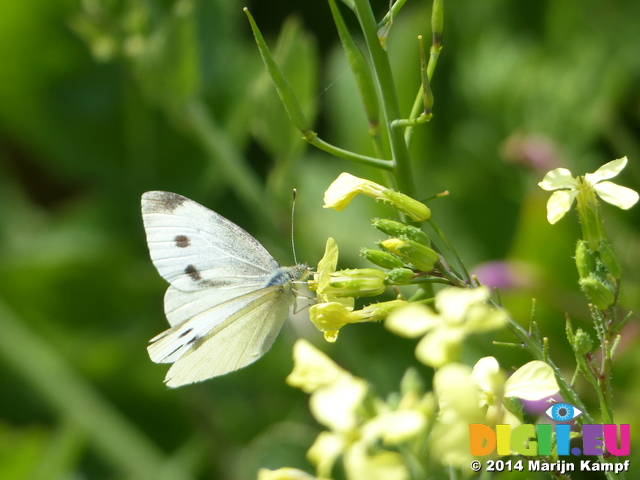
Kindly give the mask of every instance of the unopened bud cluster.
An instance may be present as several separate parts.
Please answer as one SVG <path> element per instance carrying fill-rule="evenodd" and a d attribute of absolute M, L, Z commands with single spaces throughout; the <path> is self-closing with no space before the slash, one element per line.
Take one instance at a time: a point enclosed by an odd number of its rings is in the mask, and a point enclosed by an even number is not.
<path fill-rule="evenodd" d="M 362 249 L 360 253 L 365 258 L 374 264 L 388 270 L 385 283 L 393 285 L 409 285 L 418 273 L 432 271 L 439 259 L 438 254 L 430 247 L 431 243 L 427 234 L 417 227 L 388 219 L 375 219 L 371 225 L 392 238 L 384 240 L 378 243 L 382 250 Z"/>
<path fill-rule="evenodd" d="M 598 242 L 596 251 L 591 250 L 587 241 L 581 239 L 577 244 L 575 257 L 577 269 L 580 277 L 579 282 L 581 289 L 595 307 L 603 311 L 615 303 L 615 295 L 621 275 L 621 267 L 617 256 L 607 240 L 602 240 Z"/>

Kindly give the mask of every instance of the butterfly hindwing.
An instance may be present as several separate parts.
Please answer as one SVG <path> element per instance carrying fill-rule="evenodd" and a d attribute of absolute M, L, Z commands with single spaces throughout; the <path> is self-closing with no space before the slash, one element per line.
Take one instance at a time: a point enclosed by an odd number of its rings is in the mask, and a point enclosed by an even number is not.
<path fill-rule="evenodd" d="M 233 299 L 202 312 L 181 325 L 168 330 L 154 339 L 148 350 L 153 361 L 162 363 L 174 362 L 165 379 L 168 386 L 173 387 L 195 382 L 230 372 L 246 366 L 261 357 L 272 345 L 295 299 L 292 285 L 278 285 L 264 288 Z"/>

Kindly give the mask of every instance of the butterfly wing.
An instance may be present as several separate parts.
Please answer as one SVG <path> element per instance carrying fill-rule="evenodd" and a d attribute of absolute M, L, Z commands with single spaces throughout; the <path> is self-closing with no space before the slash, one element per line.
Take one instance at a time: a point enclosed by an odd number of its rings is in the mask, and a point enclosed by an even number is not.
<path fill-rule="evenodd" d="M 151 191 L 142 196 L 142 212 L 151 258 L 159 273 L 171 284 L 165 296 L 165 312 L 171 328 L 153 338 L 148 348 L 151 359 L 157 363 L 174 363 L 165 380 L 169 386 L 174 387 L 221 375 L 248 365 L 259 358 L 271 347 L 295 299 L 294 289 L 291 282 L 306 274 L 306 265 L 281 268 L 262 245 L 244 230 L 216 213 L 182 196 L 170 192 Z"/>
<path fill-rule="evenodd" d="M 192 291 L 207 288 L 226 288 L 230 299 L 236 294 L 241 295 L 245 290 L 260 288 L 279 265 L 261 244 L 244 230 L 220 215 L 195 202 L 175 193 L 156 191 L 143 193 L 142 200 L 142 214 L 152 261 L 161 275 L 175 288 L 182 291 Z"/>
<path fill-rule="evenodd" d="M 200 381 L 239 369 L 257 360 L 271 347 L 295 299 L 295 295 L 291 283 L 263 288 L 205 309 L 185 322 L 164 332 L 153 339 L 148 349 L 152 360 L 156 362 L 174 362 L 165 379 L 168 386 L 175 387 Z"/>

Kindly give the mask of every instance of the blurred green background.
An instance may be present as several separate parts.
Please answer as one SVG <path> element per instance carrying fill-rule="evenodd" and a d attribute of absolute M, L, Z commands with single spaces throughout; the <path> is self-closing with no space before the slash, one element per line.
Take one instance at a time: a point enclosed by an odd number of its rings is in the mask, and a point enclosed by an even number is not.
<path fill-rule="evenodd" d="M 370 218 L 393 213 L 363 198 L 341 213 L 322 209 L 322 192 L 342 170 L 381 182 L 380 173 L 329 156 L 305 145 L 288 121 L 262 64 L 241 7 L 248 5 L 322 138 L 344 148 L 371 155 L 366 121 L 325 2 L 238 2 L 226 0 L 33 1 L 0 3 L 0 479 L 249 479 L 259 467 L 295 466 L 312 471 L 303 454 L 321 429 L 308 415 L 307 396 L 283 383 L 292 366 L 291 347 L 297 338 L 306 337 L 355 374 L 372 381 L 382 396 L 398 388 L 400 376 L 414 361 L 414 341 L 395 338 L 379 324 L 345 327 L 336 344 L 327 345 L 302 312 L 286 325 L 271 352 L 249 368 L 196 385 L 169 391 L 162 383 L 167 367 L 151 363 L 146 352 L 147 340 L 166 328 L 162 301 L 166 286 L 148 257 L 138 204 L 144 190 L 172 190 L 214 209 L 252 233 L 285 265 L 293 263 L 289 241 L 291 189 L 297 187 L 296 235 L 298 260 L 315 265 L 329 235 L 338 240 L 342 267 L 364 265 L 357 252 L 381 239 L 369 225 Z M 470 268 L 480 266 L 509 273 L 502 295 L 505 304 L 523 325 L 530 317 L 532 297 L 537 299 L 536 319 L 550 340 L 551 355 L 571 378 L 573 365 L 563 332 L 565 311 L 581 327 L 589 329 L 588 310 L 578 290 L 572 256 L 579 229 L 573 213 L 551 228 L 544 219 L 547 194 L 536 187 L 546 171 L 561 165 L 580 175 L 625 154 L 631 162 L 616 182 L 640 190 L 640 28 L 640 4 L 637 0 L 533 2 L 463 0 L 445 3 L 444 48 L 434 78 L 434 120 L 415 130 L 412 153 L 415 182 L 421 199 L 448 189 L 450 196 L 430 202 L 433 214 Z M 420 80 L 417 34 L 430 38 L 430 2 L 412 0 L 394 21 L 388 44 L 401 106 L 407 115 Z M 605 224 L 624 265 L 621 311 L 640 311 L 640 208 L 624 212 L 604 205 Z M 628 323 L 614 368 L 616 422 L 632 424 L 632 469 L 637 456 L 640 389 L 637 321 Z M 525 353 L 491 347 L 489 336 L 467 344 L 465 359 L 471 365 L 483 355 L 494 354 L 506 370 L 530 360 Z M 579 390 L 593 407 L 593 394 L 579 381 Z M 375 11 L 381 19 L 389 2 L 375 1 Z M 433 372 L 417 366 L 428 380 Z"/>

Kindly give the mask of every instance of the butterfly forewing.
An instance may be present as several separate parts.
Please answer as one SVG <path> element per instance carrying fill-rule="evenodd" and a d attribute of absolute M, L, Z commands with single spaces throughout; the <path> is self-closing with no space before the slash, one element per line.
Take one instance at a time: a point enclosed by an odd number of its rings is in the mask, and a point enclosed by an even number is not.
<path fill-rule="evenodd" d="M 263 282 L 279 265 L 261 244 L 245 231 L 230 221 L 201 205 L 175 193 L 155 191 L 145 193 L 142 197 L 142 213 L 150 252 L 153 263 L 164 278 L 179 290 L 190 291 L 211 287 L 229 287 Z"/>

